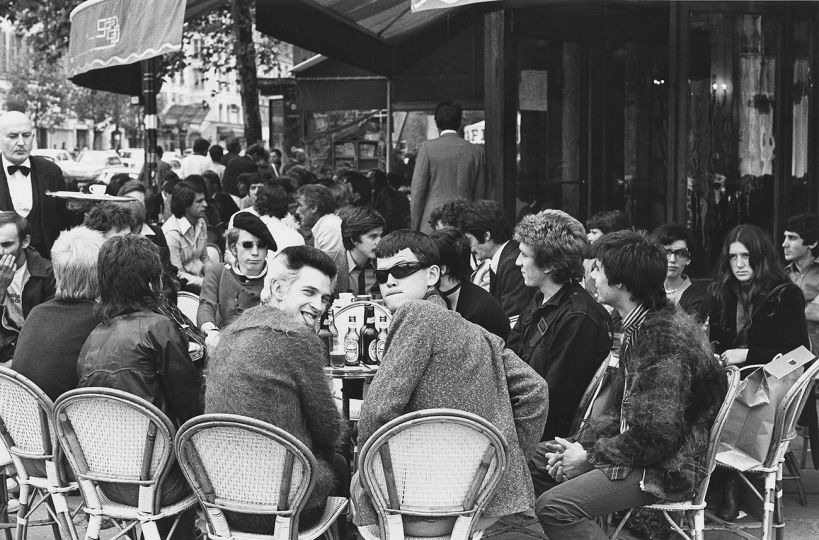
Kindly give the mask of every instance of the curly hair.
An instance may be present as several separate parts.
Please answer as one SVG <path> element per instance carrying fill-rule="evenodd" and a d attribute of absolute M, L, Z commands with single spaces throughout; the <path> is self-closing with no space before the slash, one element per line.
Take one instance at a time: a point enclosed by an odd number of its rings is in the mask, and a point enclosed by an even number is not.
<path fill-rule="evenodd" d="M 361 236 L 374 229 L 378 228 L 382 228 L 382 233 L 386 223 L 384 219 L 377 211 L 364 207 L 349 209 L 342 218 L 341 229 L 342 239 L 345 249 L 350 250 L 354 248 L 355 244 L 361 242 Z"/>
<path fill-rule="evenodd" d="M 460 228 L 464 233 L 470 234 L 476 238 L 479 243 L 483 244 L 486 240 L 486 234 L 489 233 L 491 240 L 498 245 L 502 244 L 512 238 L 512 227 L 505 215 L 501 206 L 497 201 L 487 200 L 478 200 L 467 205 L 459 216 Z"/>
<path fill-rule="evenodd" d="M 628 218 L 621 210 L 605 210 L 596 213 L 589 218 L 586 224 L 588 229 L 598 229 L 604 234 L 626 229 L 628 228 Z"/>
<path fill-rule="evenodd" d="M 335 209 L 335 202 L 332 194 L 328 188 L 321 185 L 310 184 L 298 188 L 298 195 L 304 198 L 305 205 L 309 207 L 315 206 L 317 214 L 321 216 L 332 213 Z"/>
<path fill-rule="evenodd" d="M 461 222 L 460 218 L 466 208 L 470 205 L 470 201 L 466 199 L 455 199 L 441 204 L 432 210 L 429 219 L 429 224 L 432 229 L 437 229 L 439 223 L 445 227 L 449 227 L 461 229 Z"/>
<path fill-rule="evenodd" d="M 105 234 L 112 230 L 119 231 L 125 229 L 131 230 L 131 215 L 128 209 L 121 205 L 109 202 L 102 202 L 93 208 L 84 219 L 83 225 L 91 229 L 99 232 Z"/>
<path fill-rule="evenodd" d="M 253 207 L 261 216 L 272 216 L 282 220 L 286 216 L 289 210 L 289 196 L 284 186 L 277 182 L 268 180 L 261 186 L 257 192 L 255 201 Z"/>
<path fill-rule="evenodd" d="M 585 230 L 579 221 L 563 211 L 548 209 L 536 214 L 525 216 L 515 229 L 514 239 L 520 243 L 524 243 L 532 249 L 535 263 L 541 269 L 552 268 L 552 279 L 557 283 L 564 283 L 574 280 L 581 281 L 584 275 L 583 260 L 588 248 L 588 242 Z"/>
<path fill-rule="evenodd" d="M 110 237 L 102 246 L 99 253 L 97 269 L 100 289 L 100 303 L 98 312 L 102 320 L 106 321 L 123 314 L 146 310 L 155 310 L 159 302 L 162 268 L 158 248 L 147 238 L 136 235 Z"/>

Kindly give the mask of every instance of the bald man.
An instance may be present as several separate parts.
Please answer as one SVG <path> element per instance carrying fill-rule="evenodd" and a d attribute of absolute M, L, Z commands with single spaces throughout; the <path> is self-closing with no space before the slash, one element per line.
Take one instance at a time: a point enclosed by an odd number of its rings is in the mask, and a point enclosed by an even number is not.
<path fill-rule="evenodd" d="M 66 222 L 66 212 L 63 200 L 46 196 L 47 191 L 65 190 L 65 183 L 61 169 L 49 160 L 39 157 L 30 155 L 35 135 L 31 122 L 25 114 L 13 110 L 0 116 L 0 147 L 2 166 L 0 170 L 0 211 L 14 211 L 28 221 L 31 240 L 30 245 L 43 257 L 50 258 L 51 246 Z"/>

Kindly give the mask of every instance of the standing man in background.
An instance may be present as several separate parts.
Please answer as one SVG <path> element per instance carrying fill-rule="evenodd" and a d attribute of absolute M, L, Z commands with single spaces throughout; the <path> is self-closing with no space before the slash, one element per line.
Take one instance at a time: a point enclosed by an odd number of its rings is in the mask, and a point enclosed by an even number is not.
<path fill-rule="evenodd" d="M 440 133 L 437 139 L 421 142 L 411 184 L 411 228 L 430 234 L 431 229 L 428 223 L 432 210 L 443 203 L 455 199 L 464 198 L 470 200 L 483 199 L 486 195 L 483 149 L 464 140 L 458 133 L 462 120 L 462 107 L 457 102 L 445 101 L 437 105 L 435 112 L 435 121 Z"/>
<path fill-rule="evenodd" d="M 50 248 L 67 220 L 65 204 L 61 199 L 46 196 L 46 192 L 65 190 L 65 183 L 61 169 L 55 164 L 42 157 L 31 156 L 35 132 L 30 120 L 24 113 L 11 111 L 0 116 L 0 146 L 2 166 L 0 170 L 0 211 L 14 211 L 28 222 L 31 246 L 43 257 L 50 258 Z"/>

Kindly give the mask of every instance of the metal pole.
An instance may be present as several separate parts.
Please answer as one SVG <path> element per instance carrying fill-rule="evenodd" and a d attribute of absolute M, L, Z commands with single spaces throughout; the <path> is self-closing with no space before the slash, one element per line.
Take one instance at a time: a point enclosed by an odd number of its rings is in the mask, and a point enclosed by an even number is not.
<path fill-rule="evenodd" d="M 151 188 L 156 185 L 157 163 L 156 147 L 157 143 L 157 78 L 156 74 L 157 64 L 156 58 L 141 61 L 142 81 L 142 93 L 144 109 L 145 145 L 145 164 L 147 175 L 146 179 L 147 187 Z"/>
<path fill-rule="evenodd" d="M 387 122 L 386 161 L 385 167 L 387 173 L 391 172 L 391 160 L 393 152 L 393 122 L 392 97 L 391 93 L 392 87 L 391 82 L 391 78 L 387 78 L 386 85 L 387 95 L 386 103 L 387 101 Z"/>

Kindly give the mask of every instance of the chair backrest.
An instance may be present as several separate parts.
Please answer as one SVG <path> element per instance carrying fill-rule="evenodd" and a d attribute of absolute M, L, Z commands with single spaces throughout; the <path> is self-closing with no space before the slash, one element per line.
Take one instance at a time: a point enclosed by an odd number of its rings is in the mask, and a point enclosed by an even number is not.
<path fill-rule="evenodd" d="M 204 509 L 212 529 L 217 536 L 230 536 L 231 532 L 223 513 L 227 511 L 254 514 L 269 514 L 293 520 L 292 534 L 297 534 L 297 520 L 315 481 L 313 474 L 316 464 L 314 456 L 306 446 L 286 431 L 260 420 L 232 414 L 205 414 L 189 420 L 180 429 L 174 442 L 180 466 Z"/>
<path fill-rule="evenodd" d="M 596 371 L 586 389 L 576 410 L 571 429 L 569 433 L 577 433 L 583 426 L 590 415 L 595 401 L 608 372 L 612 355 L 610 354 L 601 364 Z"/>
<path fill-rule="evenodd" d="M 30 475 L 20 458 L 50 460 L 58 464 L 60 451 L 53 425 L 53 404 L 46 394 L 26 377 L 6 367 L 0 367 L 0 435 L 18 469 L 18 473 Z"/>
<path fill-rule="evenodd" d="M 720 439 L 732 405 L 736 397 L 740 384 L 740 371 L 734 366 L 729 366 L 724 369 L 727 376 L 727 391 L 723 402 L 714 420 L 710 431 L 708 447 L 705 459 L 706 474 L 698 487 L 694 502 L 696 504 L 700 504 L 704 502 L 710 481 L 711 474 L 716 466 L 716 458 L 718 451 Z"/>
<path fill-rule="evenodd" d="M 774 427 L 770 445 L 765 461 L 764 466 L 769 467 L 775 466 L 783 456 L 788 447 L 788 442 L 796 436 L 795 426 L 808 398 L 808 392 L 813 389 L 815 379 L 819 370 L 819 360 L 814 360 L 812 364 L 806 368 L 804 372 L 783 397 L 778 407 L 774 421 Z"/>
<path fill-rule="evenodd" d="M 98 482 L 113 482 L 137 485 L 150 491 L 150 509 L 140 493 L 142 511 L 158 511 L 161 505 L 159 487 L 174 462 L 173 446 L 174 426 L 164 413 L 149 402 L 135 395 L 117 389 L 90 387 L 70 391 L 62 395 L 55 404 L 54 410 L 56 431 L 61 444 L 86 496 Z"/>
<path fill-rule="evenodd" d="M 397 418 L 378 429 L 363 446 L 359 458 L 359 467 L 362 485 L 369 495 L 378 513 L 383 528 L 392 517 L 404 515 L 442 516 L 468 516 L 473 520 L 478 516 L 497 486 L 507 466 L 507 444 L 502 434 L 488 421 L 474 414 L 452 409 L 430 409 L 410 413 Z"/>
<path fill-rule="evenodd" d="M 188 291 L 181 291 L 177 293 L 177 306 L 179 310 L 195 324 L 197 320 L 197 313 L 200 301 L 199 296 Z"/>
<path fill-rule="evenodd" d="M 210 243 L 207 246 L 207 253 L 210 261 L 216 263 L 222 263 L 222 251 L 216 244 Z"/>

